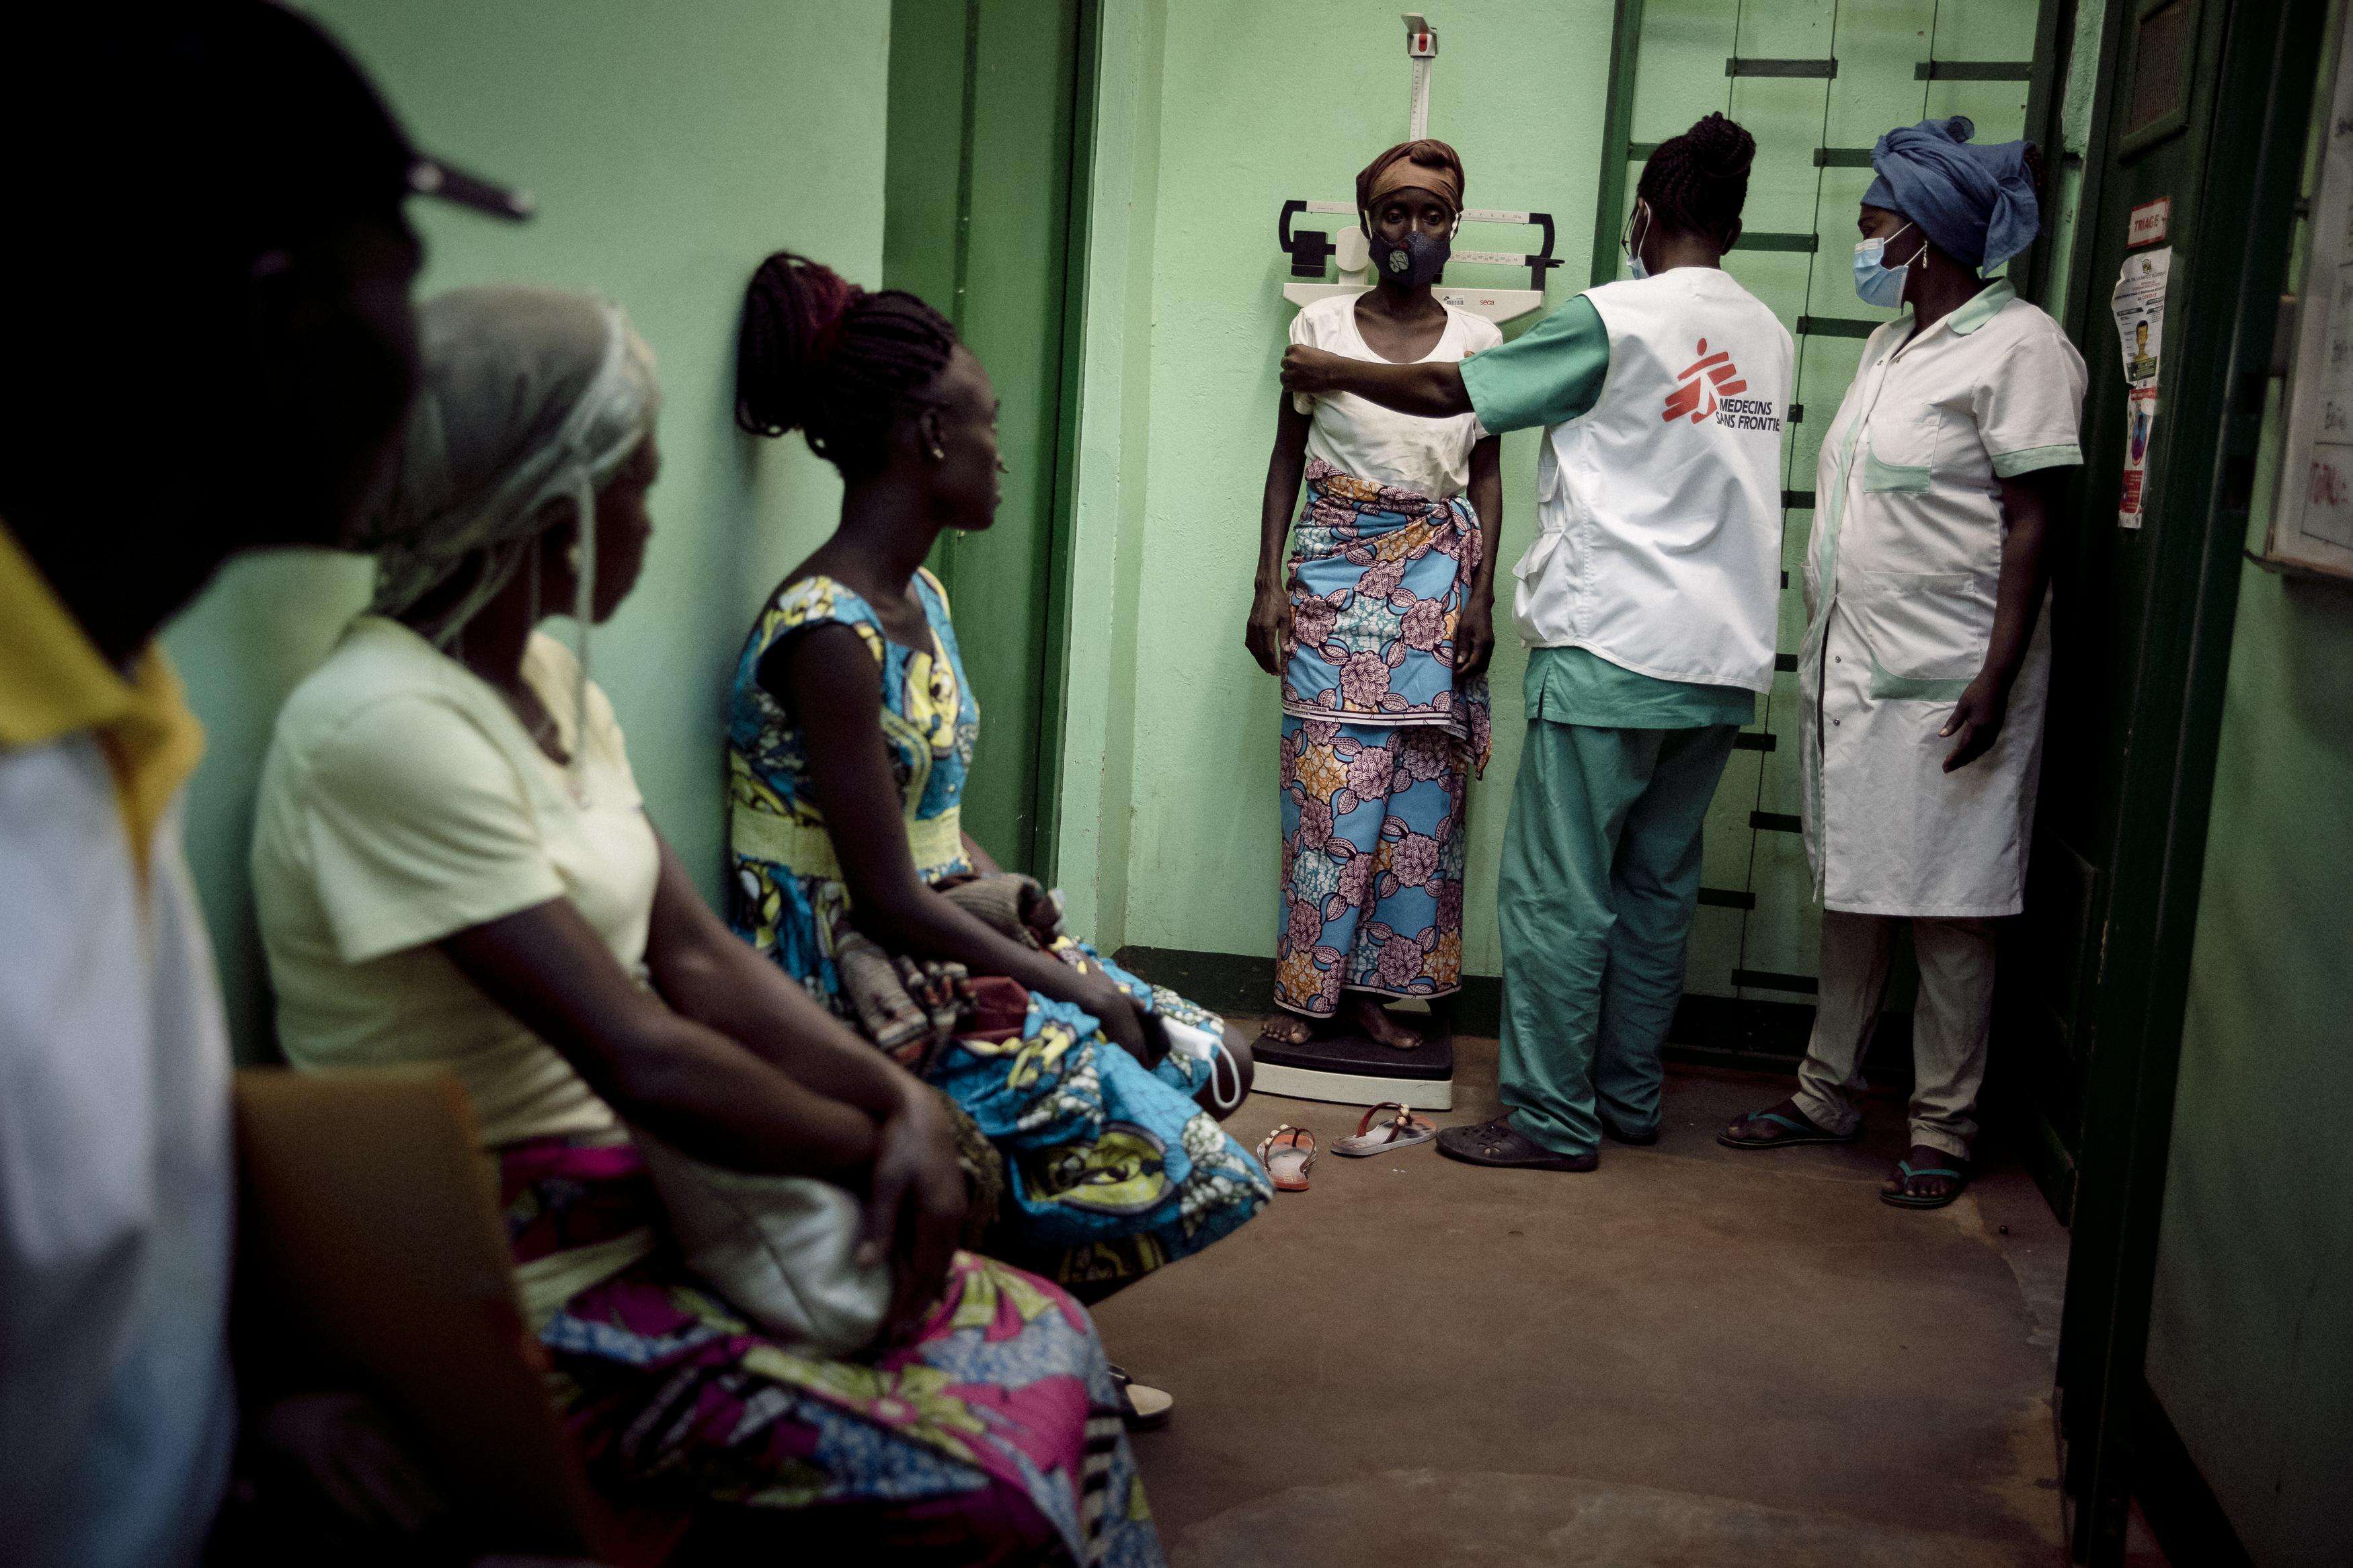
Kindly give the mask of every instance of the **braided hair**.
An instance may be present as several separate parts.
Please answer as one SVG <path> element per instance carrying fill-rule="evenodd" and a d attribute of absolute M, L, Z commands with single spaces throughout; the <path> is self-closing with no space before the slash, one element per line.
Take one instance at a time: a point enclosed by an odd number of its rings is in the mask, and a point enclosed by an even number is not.
<path fill-rule="evenodd" d="M 738 349 L 736 420 L 745 432 L 776 437 L 798 427 L 812 448 L 848 476 L 870 474 L 883 465 L 894 424 L 948 364 L 957 342 L 952 324 L 919 298 L 901 290 L 865 291 L 819 263 L 781 250 L 761 262 L 747 286 Z"/>
<path fill-rule="evenodd" d="M 1649 203 L 1655 220 L 1668 230 L 1714 240 L 1728 247 L 1741 217 L 1757 143 L 1747 131 L 1720 113 L 1711 113 L 1683 133 L 1662 142 L 1646 163 L 1637 185 L 1637 196 Z"/>

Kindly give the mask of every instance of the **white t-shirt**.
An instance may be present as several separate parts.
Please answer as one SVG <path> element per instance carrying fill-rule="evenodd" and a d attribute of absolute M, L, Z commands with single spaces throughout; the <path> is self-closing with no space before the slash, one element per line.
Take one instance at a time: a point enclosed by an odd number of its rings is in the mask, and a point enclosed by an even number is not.
<path fill-rule="evenodd" d="M 1451 499 L 1468 489 L 1470 454 L 1480 437 L 1473 415 L 1430 418 L 1398 413 L 1351 393 L 1316 398 L 1294 396 L 1298 412 L 1314 414 L 1305 452 L 1353 477 L 1403 489 L 1437 500 Z M 1368 347 L 1357 327 L 1355 296 L 1334 296 L 1303 307 L 1290 327 L 1290 341 L 1356 360 L 1389 363 Z M 1432 349 L 1417 363 L 1455 363 L 1502 343 L 1500 329 L 1487 319 L 1446 305 L 1447 325 Z"/>
<path fill-rule="evenodd" d="M 278 1002 L 279 1038 L 290 1062 L 304 1068 L 443 1064 L 461 1079 L 489 1146 L 544 1135 L 603 1132 L 617 1125 L 614 1114 L 554 1050 L 481 993 L 434 943 L 453 933 L 562 897 L 568 898 L 630 973 L 641 975 L 659 858 L 609 704 L 597 688 L 588 687 L 587 742 L 575 800 L 573 773 L 548 759 L 495 689 L 396 621 L 364 616 L 324 665 L 297 689 L 280 716 L 260 785 L 252 864 L 257 909 Z M 535 633 L 527 647 L 522 673 L 556 720 L 564 749 L 573 753 L 575 660 L 563 643 Z"/>

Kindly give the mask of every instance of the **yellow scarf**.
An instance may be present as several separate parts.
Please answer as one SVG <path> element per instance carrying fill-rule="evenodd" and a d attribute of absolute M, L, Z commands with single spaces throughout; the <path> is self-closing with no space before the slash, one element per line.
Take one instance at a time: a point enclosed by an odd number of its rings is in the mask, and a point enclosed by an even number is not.
<path fill-rule="evenodd" d="M 140 652 L 126 677 L 108 664 L 19 547 L 5 523 L 0 523 L 0 749 L 40 745 L 85 730 L 91 731 L 107 755 L 134 862 L 143 881 L 153 832 L 174 797 L 195 768 L 203 751 L 202 728 L 185 703 L 182 685 L 161 649 L 152 642 Z"/>

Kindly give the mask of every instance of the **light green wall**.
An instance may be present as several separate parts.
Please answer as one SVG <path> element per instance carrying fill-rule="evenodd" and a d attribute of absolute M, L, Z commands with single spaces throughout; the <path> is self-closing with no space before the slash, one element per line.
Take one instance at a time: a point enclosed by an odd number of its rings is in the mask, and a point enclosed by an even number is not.
<path fill-rule="evenodd" d="M 817 4 L 815 0 L 697 0 L 691 6 L 574 0 L 560 7 L 513 0 L 324 0 L 311 7 L 363 60 L 422 145 L 536 193 L 541 216 L 514 228 L 419 202 L 412 207 L 431 251 L 420 293 L 478 280 L 524 280 L 600 290 L 621 301 L 657 353 L 665 393 L 655 533 L 643 582 L 594 643 L 595 673 L 615 701 L 650 813 L 713 896 L 722 870 L 721 704 L 725 675 L 761 596 L 835 521 L 839 485 L 798 441 L 754 442 L 732 426 L 733 349 L 740 289 L 758 257 L 783 245 L 824 258 L 856 280 L 880 278 L 889 7 Z M 366 563 L 325 556 L 257 560 L 235 565 L 167 635 L 211 740 L 189 801 L 188 845 L 217 946 L 239 1049 L 251 1056 L 267 1041 L 268 1014 L 245 871 L 252 791 L 276 707 L 366 598 Z"/>
<path fill-rule="evenodd" d="M 1143 531 L 1148 496 L 1153 331 L 1153 247 L 1157 223 L 1166 6 L 1159 0 L 1103 0 L 1099 14 L 1098 81 L 1083 263 L 1075 286 L 1084 289 L 1078 435 L 1057 863 L 1072 927 L 1113 948 L 1124 941 L 1128 905 Z"/>
<path fill-rule="evenodd" d="M 2348 887 L 2353 887 L 2353 585 L 2283 577 L 2247 566 L 2242 575 L 2192 968 L 2147 1366 L 2151 1384 L 2253 1561 L 2265 1566 L 2344 1563 L 2353 1548 L 2353 1228 L 2348 1221 L 2348 1105 L 2353 1105 L 2353 965 L 2348 965 Z M 2275 383 L 2260 468 L 2267 490 L 2277 476 L 2280 390 Z M 2248 544 L 2260 551 L 2270 512 L 2269 494 L 2260 493 Z"/>
<path fill-rule="evenodd" d="M 1065 748 L 1060 871 L 1076 925 L 1103 942 L 1265 954 L 1272 952 L 1279 714 L 1273 686 L 1241 647 L 1254 568 L 1260 496 L 1277 403 L 1276 361 L 1293 310 L 1280 297 L 1286 265 L 1273 243 L 1275 213 L 1283 198 L 1346 199 L 1358 167 L 1405 132 L 1409 71 L 1396 14 L 1336 1 L 1104 0 L 1105 89 L 1100 99 L 1071 643 L 1072 708 Z M 1561 221 L 1555 302 L 1586 277 L 1612 11 L 1608 0 L 1488 0 L 1443 12 L 1430 131 L 1462 152 L 1472 205 L 1549 210 Z M 1518 695 L 1524 657 L 1507 630 L 1494 666 L 1496 752 L 1472 809 L 1469 963 L 1493 973 L 1492 879 L 1522 721 Z M 1505 437 L 1505 566 L 1531 537 L 1535 435 Z M 1465 247 L 1518 248 L 1532 230 L 1466 231 Z M 1465 272 L 1464 279 L 1504 283 L 1508 271 Z"/>

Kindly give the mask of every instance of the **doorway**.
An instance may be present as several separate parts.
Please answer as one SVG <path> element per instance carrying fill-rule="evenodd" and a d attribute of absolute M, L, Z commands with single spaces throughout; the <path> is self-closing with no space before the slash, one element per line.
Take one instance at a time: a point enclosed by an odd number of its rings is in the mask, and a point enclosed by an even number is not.
<path fill-rule="evenodd" d="M 1997 1053 L 2041 1133 L 2046 1190 L 2073 1226 L 2057 1379 L 2057 1408 L 2075 1560 L 2121 1563 L 2145 1396 L 2143 1366 L 2189 968 L 2232 627 L 2282 289 L 2307 132 L 2322 0 L 2117 0 L 2108 11 L 2067 295 L 2066 324 L 2090 368 L 2073 523 L 2054 561 L 2053 677 L 2027 909 L 2002 956 Z M 2136 365 L 2129 372 L 2111 301 L 2121 279 L 2152 277 L 2163 303 L 2161 355 L 2148 360 L 2136 324 Z"/>
<path fill-rule="evenodd" d="M 1076 408 L 1086 153 L 1094 94 L 1095 0 L 896 0 L 892 7 L 883 283 L 915 294 L 946 315 L 990 374 L 1000 400 L 999 443 L 1007 471 L 996 526 L 983 533 L 943 536 L 931 564 L 948 592 L 965 671 L 982 707 L 983 728 L 962 809 L 965 829 L 1002 865 L 1050 879 L 1060 708 Z"/>

